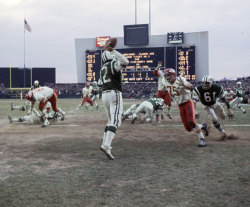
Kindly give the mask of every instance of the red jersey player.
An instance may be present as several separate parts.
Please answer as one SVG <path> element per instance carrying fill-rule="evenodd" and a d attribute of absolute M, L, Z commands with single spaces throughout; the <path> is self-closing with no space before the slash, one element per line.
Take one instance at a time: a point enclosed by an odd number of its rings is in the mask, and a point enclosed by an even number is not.
<path fill-rule="evenodd" d="M 52 108 L 54 112 L 57 112 L 62 115 L 62 116 L 61 120 L 63 121 L 64 120 L 65 112 L 61 109 L 57 107 L 58 94 L 57 93 L 55 90 L 45 86 L 43 87 L 37 88 L 33 90 L 28 92 L 25 97 L 26 97 L 27 100 L 31 101 L 31 110 L 30 108 L 31 112 L 33 108 L 36 101 L 39 102 L 39 109 L 42 113 L 42 116 L 44 120 L 44 124 L 43 125 L 44 127 L 48 125 L 48 123 L 45 106 L 49 100 L 50 104 L 51 103 Z"/>
<path fill-rule="evenodd" d="M 91 87 L 89 83 L 86 83 L 85 86 L 86 87 L 82 89 L 82 93 L 83 97 L 81 104 L 76 108 L 76 110 L 80 110 L 78 109 L 87 102 L 88 103 L 93 107 L 94 102 L 93 101 L 90 97 L 91 93 L 93 89 L 92 85 Z M 88 108 L 86 104 L 85 106 L 88 111 Z"/>
<path fill-rule="evenodd" d="M 164 71 L 166 78 L 166 87 L 174 101 L 178 104 L 180 112 L 181 119 L 186 130 L 190 132 L 193 130 L 198 136 L 200 140 L 199 147 L 203 147 L 207 146 L 206 139 L 205 141 L 204 136 L 202 130 L 204 130 L 206 136 L 208 136 L 207 124 L 198 124 L 194 121 L 195 113 L 195 107 L 193 102 L 191 98 L 191 94 L 190 92 L 192 89 L 192 84 L 188 82 L 187 82 L 185 78 L 181 76 L 177 77 L 174 69 L 169 68 Z"/>
<path fill-rule="evenodd" d="M 171 97 L 167 89 L 166 87 L 165 89 L 165 79 L 164 74 L 160 69 L 162 65 L 162 61 L 161 63 L 159 60 L 157 68 L 155 69 L 153 73 L 155 77 L 158 77 L 158 87 L 157 96 L 158 98 L 162 98 L 164 101 L 164 103 L 167 107 L 168 112 L 167 115 L 170 118 L 168 119 L 172 119 L 171 115 L 170 114 L 171 101 Z"/>

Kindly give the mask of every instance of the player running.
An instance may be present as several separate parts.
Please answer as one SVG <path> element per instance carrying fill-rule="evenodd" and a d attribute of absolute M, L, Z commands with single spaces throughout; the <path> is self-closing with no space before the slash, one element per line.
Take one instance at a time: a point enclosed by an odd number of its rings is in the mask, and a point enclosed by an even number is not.
<path fill-rule="evenodd" d="M 49 124 L 48 119 L 48 115 L 46 112 L 45 106 L 49 101 L 51 104 L 52 108 L 54 112 L 58 112 L 62 117 L 61 116 L 61 121 L 63 121 L 65 117 L 65 112 L 61 109 L 57 107 L 57 103 L 58 97 L 57 93 L 55 90 L 45 86 L 43 87 L 37 88 L 33 90 L 28 92 L 25 97 L 26 97 L 27 100 L 31 101 L 31 108 L 30 110 L 32 111 L 34 107 L 34 105 L 36 101 L 39 102 L 39 109 L 42 113 L 42 117 L 44 121 L 43 127 L 44 125 L 44 127 L 48 125 Z"/>
<path fill-rule="evenodd" d="M 155 69 L 153 73 L 155 77 L 158 77 L 158 86 L 157 97 L 163 99 L 165 104 L 167 107 L 167 116 L 170 118 L 168 119 L 172 119 L 172 117 L 170 113 L 171 101 L 171 97 L 167 89 L 164 84 L 165 83 L 164 79 L 165 80 L 164 74 L 161 70 L 162 62 L 159 61 L 158 64 L 157 68 Z M 162 119 L 164 119 L 164 115 L 162 111 Z"/>
<path fill-rule="evenodd" d="M 186 130 L 190 132 L 193 130 L 198 136 L 200 141 L 199 145 L 197 146 L 202 147 L 208 146 L 207 145 L 207 143 L 204 137 L 202 130 L 204 130 L 206 136 L 208 136 L 207 124 L 198 124 L 194 121 L 195 111 L 195 107 L 193 102 L 191 98 L 191 94 L 190 92 L 192 89 L 192 84 L 188 82 L 187 82 L 185 78 L 181 76 L 177 77 L 174 69 L 168 68 L 169 69 L 165 69 L 166 82 L 166 86 L 170 94 L 174 101 L 178 104 L 180 112 L 181 119 L 183 123 Z"/>
<path fill-rule="evenodd" d="M 112 141 L 115 136 L 117 128 L 121 125 L 121 116 L 123 111 L 122 90 L 122 73 L 121 71 L 129 62 L 126 57 L 111 47 L 109 43 L 106 43 L 104 47 L 104 51 L 102 54 L 102 59 L 104 64 L 100 71 L 100 78 L 97 84 L 102 87 L 102 101 L 106 114 L 108 121 L 104 131 L 102 144 L 100 148 L 107 156 L 109 159 L 114 160 L 114 156 L 110 153 L 112 148 L 111 145 Z"/>
<path fill-rule="evenodd" d="M 224 92 L 224 96 L 227 101 L 230 102 L 232 101 L 235 95 L 235 93 L 233 92 L 234 91 L 229 88 L 226 88 L 226 91 Z"/>
<path fill-rule="evenodd" d="M 234 109 L 236 107 L 240 108 L 243 112 L 244 115 L 246 112 L 246 110 L 242 107 L 240 103 L 242 102 L 244 95 L 244 91 L 242 87 L 242 83 L 239 81 L 237 82 L 236 83 L 236 98 L 230 102 L 231 107 Z"/>
<path fill-rule="evenodd" d="M 99 92 L 99 88 L 96 81 L 93 82 L 93 83 L 90 97 L 93 102 L 94 106 L 95 104 L 96 110 L 98 110 L 98 106 L 97 101 L 96 102 Z M 86 108 L 89 108 L 87 107 L 91 104 L 87 103 L 89 104 L 86 104 Z"/>
<path fill-rule="evenodd" d="M 159 114 L 161 114 L 163 110 L 164 100 L 161 98 L 151 98 L 141 103 L 135 111 L 132 116 L 133 119 L 132 119 L 131 123 L 134 124 L 136 119 L 137 119 L 141 116 L 138 114 L 145 112 L 145 115 L 146 121 L 151 123 L 153 119 L 153 114 L 155 111 L 157 115 L 159 118 Z"/>
<path fill-rule="evenodd" d="M 202 84 L 194 88 L 194 96 L 199 99 L 204 107 L 204 109 L 207 114 L 211 119 L 213 123 L 214 127 L 220 131 L 222 135 L 223 140 L 224 139 L 228 136 L 224 130 L 220 124 L 217 118 L 217 116 L 224 120 L 226 116 L 225 112 L 222 106 L 219 101 L 216 101 L 219 99 L 224 103 L 226 104 L 228 112 L 228 117 L 231 119 L 233 116 L 229 102 L 225 99 L 223 87 L 221 85 L 215 84 L 214 85 L 212 77 L 208 76 L 204 76 L 202 79 Z"/>
<path fill-rule="evenodd" d="M 82 90 L 82 94 L 83 98 L 81 104 L 74 110 L 79 110 L 81 106 L 85 104 L 86 102 L 90 104 L 93 108 L 93 104 L 94 104 L 92 99 L 90 98 L 92 90 L 94 89 L 92 88 L 94 87 L 90 86 L 90 83 L 86 83 L 84 88 Z M 85 106 L 88 111 L 88 107 L 86 104 Z"/>

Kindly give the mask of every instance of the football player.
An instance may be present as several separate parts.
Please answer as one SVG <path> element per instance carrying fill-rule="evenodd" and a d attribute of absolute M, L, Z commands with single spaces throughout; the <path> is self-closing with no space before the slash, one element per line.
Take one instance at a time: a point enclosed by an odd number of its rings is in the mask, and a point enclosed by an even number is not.
<path fill-rule="evenodd" d="M 28 92 L 25 97 L 26 97 L 27 100 L 31 101 L 31 108 L 30 110 L 32 111 L 34 107 L 34 105 L 36 101 L 39 102 L 39 109 L 42 113 L 42 117 L 44 120 L 44 126 L 46 126 L 49 124 L 48 121 L 48 115 L 46 112 L 45 106 L 49 101 L 51 104 L 52 108 L 54 112 L 59 112 L 57 113 L 61 114 L 61 121 L 63 121 L 65 117 L 65 113 L 62 109 L 57 107 L 58 94 L 57 93 L 55 90 L 45 86 L 43 87 L 37 88 L 33 90 Z"/>
<path fill-rule="evenodd" d="M 121 116 L 123 111 L 122 90 L 122 69 L 126 67 L 129 62 L 127 58 L 123 55 L 117 51 L 107 43 L 104 47 L 104 51 L 102 54 L 102 59 L 104 64 L 100 71 L 100 78 L 97 84 L 102 87 L 102 101 L 106 114 L 108 121 L 105 127 L 103 136 L 103 140 L 100 148 L 106 155 L 109 159 L 114 160 L 114 157 L 111 152 L 112 147 L 111 146 L 112 141 L 115 136 L 117 128 L 121 125 Z"/>
<path fill-rule="evenodd" d="M 218 120 L 217 116 L 224 120 L 226 116 L 225 112 L 222 106 L 218 100 L 217 102 L 218 99 L 222 101 L 222 102 L 226 104 L 228 112 L 228 117 L 231 119 L 233 116 L 229 102 L 225 99 L 223 87 L 220 85 L 213 83 L 213 81 L 212 77 L 208 76 L 204 76 L 202 79 L 202 84 L 194 88 L 194 94 L 197 98 L 195 99 L 199 99 L 204 107 L 204 109 L 207 114 L 211 119 L 215 128 L 219 130 L 222 134 L 222 138 L 224 139 L 228 136 L 224 130 Z"/>
<path fill-rule="evenodd" d="M 244 95 L 244 91 L 242 87 L 242 83 L 239 81 L 237 82 L 236 83 L 236 98 L 230 102 L 231 107 L 234 109 L 236 107 L 240 108 L 242 111 L 244 115 L 246 112 L 246 110 L 242 107 L 240 103 L 242 102 Z"/>
<path fill-rule="evenodd" d="M 130 118 L 128 119 L 132 119 L 132 116 L 133 114 L 140 104 L 132 104 L 122 115 L 122 121 L 125 121 L 123 120 Z"/>
<path fill-rule="evenodd" d="M 170 118 L 168 119 L 172 119 L 172 117 L 170 113 L 171 101 L 171 97 L 167 89 L 168 88 L 165 88 L 163 80 L 165 79 L 164 74 L 161 70 L 162 62 L 159 61 L 158 64 L 157 68 L 155 69 L 153 73 L 155 77 L 158 77 L 158 86 L 157 97 L 163 99 L 165 104 L 167 107 L 167 116 Z M 164 119 L 164 115 L 162 110 L 162 119 Z"/>
<path fill-rule="evenodd" d="M 94 81 L 92 87 L 92 89 L 90 97 L 93 102 L 94 106 L 95 104 L 96 110 L 98 110 L 98 106 L 97 101 L 96 102 L 99 92 L 99 88 L 96 81 Z M 87 107 L 91 104 L 88 104 L 90 103 L 86 104 L 86 108 L 89 108 Z"/>
<path fill-rule="evenodd" d="M 86 83 L 84 88 L 82 90 L 82 96 L 83 96 L 81 104 L 76 108 L 76 110 L 80 110 L 78 109 L 87 102 L 88 103 L 92 106 L 90 107 L 93 107 L 93 103 L 94 104 L 92 99 L 90 98 L 92 90 L 93 90 L 92 86 L 90 86 L 90 83 Z M 85 106 L 88 111 L 88 107 L 86 104 Z"/>
<path fill-rule="evenodd" d="M 171 68 L 167 68 L 166 70 L 165 68 L 166 83 L 164 83 L 170 94 L 173 100 L 178 104 L 180 112 L 181 119 L 183 123 L 186 130 L 190 132 L 193 130 L 198 136 L 200 141 L 198 146 L 203 147 L 207 146 L 207 143 L 204 137 L 202 130 L 204 131 L 206 136 L 208 136 L 207 124 L 205 123 L 201 125 L 202 124 L 197 124 L 194 119 L 195 113 L 195 107 L 191 97 L 192 84 L 186 81 L 186 79 L 182 76 L 177 77 L 176 74 L 175 70 Z"/>
<path fill-rule="evenodd" d="M 32 91 L 34 89 L 41 87 L 39 84 L 39 82 L 40 81 L 36 80 L 35 79 L 34 84 L 31 88 L 30 91 Z"/>
<path fill-rule="evenodd" d="M 154 112 L 158 113 L 158 118 L 159 116 L 159 115 L 163 110 L 164 100 L 161 98 L 152 98 L 143 102 L 139 105 L 135 111 L 132 116 L 133 119 L 132 119 L 131 123 L 134 124 L 136 119 L 138 119 L 140 117 L 139 113 L 141 113 L 145 112 L 145 117 L 147 122 L 152 122 L 153 118 L 153 114 Z M 159 123 L 159 120 L 156 121 Z"/>
<path fill-rule="evenodd" d="M 235 94 L 230 88 L 226 88 L 226 91 L 224 92 L 224 96 L 227 101 L 230 102 L 232 101 L 234 96 L 235 96 Z"/>
<path fill-rule="evenodd" d="M 34 108 L 33 108 L 31 112 L 28 103 L 25 107 L 26 112 L 27 110 L 27 115 L 23 116 L 24 117 L 17 118 L 9 116 L 8 115 L 9 121 L 10 123 L 15 122 L 22 122 L 26 121 L 32 123 L 44 123 L 44 120 L 41 114 Z M 47 102 L 47 103 L 44 108 L 46 109 L 46 113 L 48 118 L 48 120 L 54 121 L 58 119 L 60 116 L 57 112 L 51 111 L 50 112 L 51 106 L 50 102 Z M 11 108 L 11 110 L 19 110 L 21 109 L 23 111 L 21 107 L 15 106 L 12 103 Z M 49 121 L 46 122 L 46 123 L 41 126 L 44 127 L 48 125 L 49 123 Z"/>

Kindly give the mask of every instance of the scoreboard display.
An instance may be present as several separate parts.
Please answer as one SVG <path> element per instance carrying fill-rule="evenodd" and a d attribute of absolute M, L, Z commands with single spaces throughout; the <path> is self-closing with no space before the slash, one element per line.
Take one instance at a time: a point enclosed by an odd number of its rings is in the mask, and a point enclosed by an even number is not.
<path fill-rule="evenodd" d="M 162 69 L 167 68 L 172 68 L 177 69 L 177 74 L 179 73 L 185 72 L 185 76 L 187 80 L 195 80 L 195 46 L 187 47 L 174 46 L 172 47 L 162 47 L 140 48 L 116 49 L 129 60 L 129 64 L 122 71 L 123 81 L 128 82 L 154 82 L 158 80 L 153 74 L 154 69 L 157 67 L 159 61 L 163 62 L 162 63 Z M 92 50 L 86 50 L 86 78 L 87 82 L 98 81 L 99 77 L 100 70 L 102 66 L 102 57 L 101 59 L 102 50 L 90 51 Z"/>

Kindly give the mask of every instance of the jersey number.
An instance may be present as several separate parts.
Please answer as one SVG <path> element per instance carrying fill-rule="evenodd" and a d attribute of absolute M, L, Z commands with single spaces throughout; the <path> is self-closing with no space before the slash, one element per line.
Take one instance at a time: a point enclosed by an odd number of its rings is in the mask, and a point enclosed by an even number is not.
<path fill-rule="evenodd" d="M 103 82 L 106 83 L 111 82 L 111 79 L 107 77 L 108 69 L 109 68 L 105 67 L 103 68 L 104 72 L 103 77 Z"/>
<path fill-rule="evenodd" d="M 175 86 L 167 86 L 167 87 L 169 90 L 170 94 L 175 96 L 179 96 L 179 92 L 177 91 Z"/>
<path fill-rule="evenodd" d="M 214 92 L 213 91 L 212 96 L 211 98 L 211 93 L 209 92 L 205 92 L 204 94 L 204 98 L 206 102 L 212 102 L 210 101 L 215 100 L 215 98 L 216 92 Z"/>

